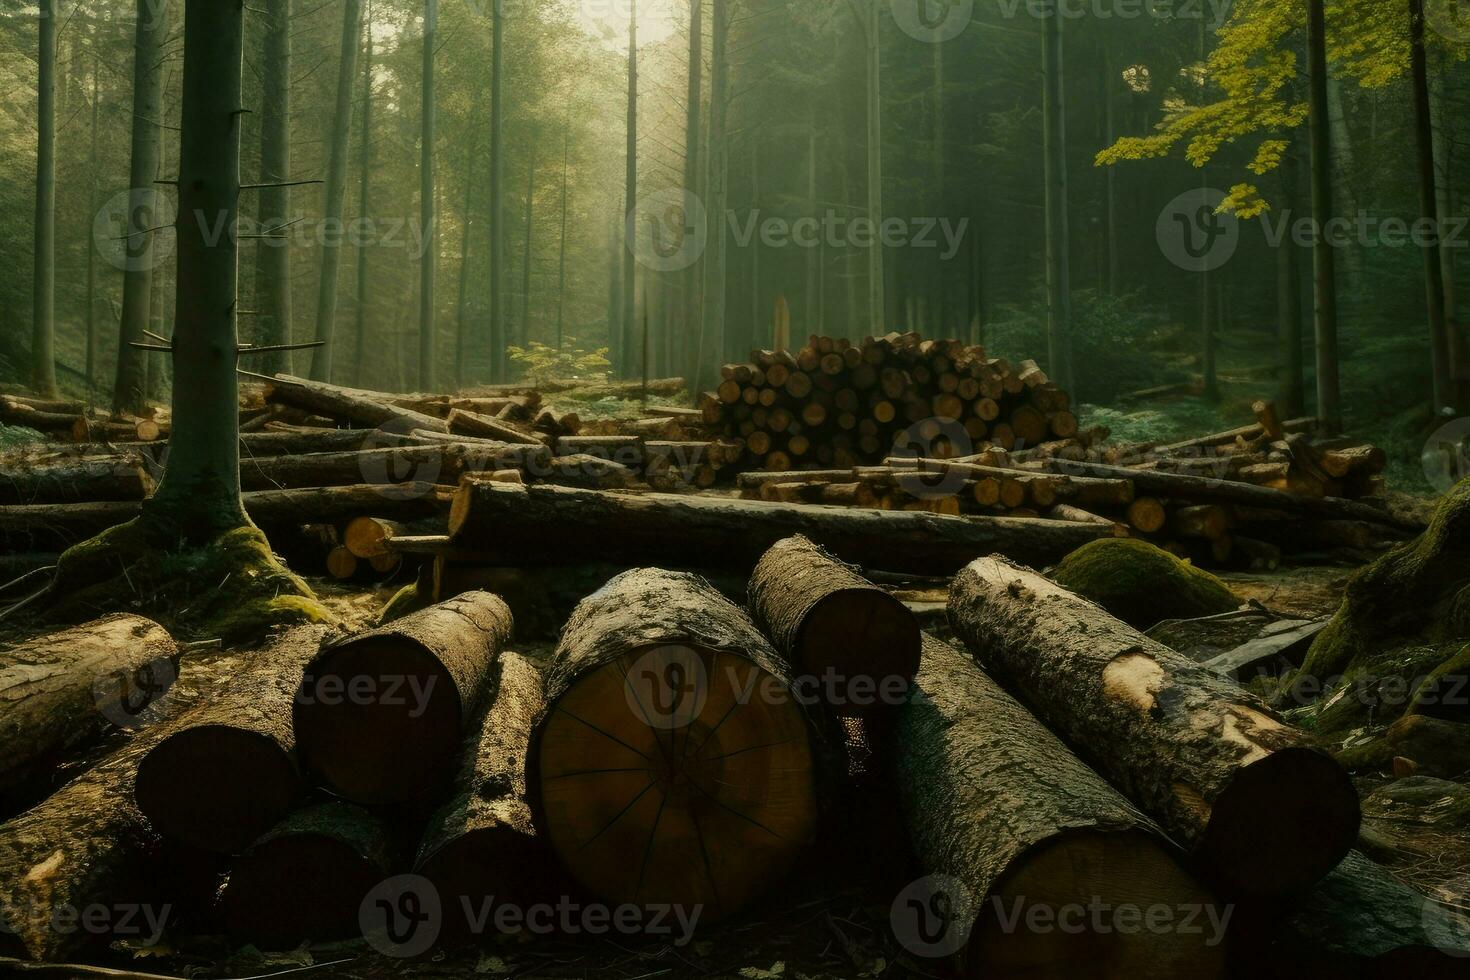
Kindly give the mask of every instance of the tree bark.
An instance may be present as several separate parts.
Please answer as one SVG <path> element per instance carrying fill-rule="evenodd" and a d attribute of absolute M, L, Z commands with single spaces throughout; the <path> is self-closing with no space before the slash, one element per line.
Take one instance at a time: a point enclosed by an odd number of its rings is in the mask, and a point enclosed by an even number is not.
<path fill-rule="evenodd" d="M 700 150 L 703 79 L 703 22 L 704 0 L 689 0 L 689 34 L 687 56 L 687 75 L 683 185 L 686 200 L 697 200 L 700 191 L 699 178 L 702 161 Z M 682 275 L 684 321 L 702 334 L 704 325 L 700 301 L 702 266 L 697 258 Z M 703 338 L 696 339 L 688 337 L 687 330 L 682 333 L 686 368 L 685 377 L 689 390 L 696 391 L 700 365 L 690 359 L 698 356 Z M 710 233 L 706 225 L 706 237 Z"/>
<path fill-rule="evenodd" d="M 527 487 L 471 482 L 457 491 L 449 528 L 458 545 L 519 561 L 554 563 L 596 558 L 637 562 L 699 563 L 700 567 L 751 568 L 770 545 L 793 534 L 803 534 L 843 560 L 888 571 L 939 574 L 954 571 L 982 554 L 999 553 L 1039 564 L 1051 563 L 1083 544 L 1109 534 L 1105 528 L 1048 521 L 1004 518 L 958 518 L 918 512 L 859 510 L 665 494 L 632 495 L 551 487 Z"/>
<path fill-rule="evenodd" d="M 420 179 L 420 208 L 424 239 L 424 251 L 420 261 L 419 358 L 418 384 L 421 390 L 432 391 L 436 386 L 435 278 L 437 255 L 437 234 L 435 162 L 435 95 L 434 58 L 438 35 L 438 0 L 426 0 L 422 60 L 422 85 Z"/>
<path fill-rule="evenodd" d="M 446 420 L 392 404 L 390 397 L 382 393 L 349 388 L 288 376 L 279 376 L 266 384 L 265 397 L 267 402 L 295 407 L 360 426 L 380 427 L 390 432 L 405 434 L 415 429 L 444 433 L 449 432 L 449 424 Z"/>
<path fill-rule="evenodd" d="M 1433 410 L 1437 416 L 1450 417 L 1455 414 L 1457 395 L 1450 329 L 1447 316 L 1445 284 L 1441 259 L 1441 237 L 1433 126 L 1431 111 L 1425 31 L 1425 0 L 1409 0 L 1411 79 L 1418 172 L 1417 179 L 1421 217 L 1428 230 L 1422 246 L 1425 272 L 1426 304 L 1430 338 Z"/>
<path fill-rule="evenodd" d="M 1063 390 L 1074 390 L 1072 361 L 1068 194 L 1068 179 L 1066 159 L 1064 68 L 1064 47 L 1061 12 L 1057 9 L 1044 19 L 1043 51 L 1044 161 L 1046 236 L 1045 244 L 1048 321 L 1048 369 Z"/>
<path fill-rule="evenodd" d="M 1289 234 L 1284 236 L 1277 248 L 1278 334 L 1278 404 L 1282 412 L 1289 417 L 1300 416 L 1306 409 L 1302 323 L 1301 252 Z M 1293 211 L 1299 187 L 1295 137 L 1281 158 L 1281 176 L 1285 211 Z"/>
<path fill-rule="evenodd" d="M 1089 762 L 1190 851 L 1216 887 L 1231 896 L 1283 894 L 1309 887 L 1334 867 L 1355 840 L 1359 822 L 1358 797 L 1348 777 L 1330 756 L 1309 747 L 1305 734 L 1281 722 L 1263 703 L 1230 681 L 1159 644 L 1033 572 L 992 557 L 973 563 L 956 577 L 950 591 L 950 621 L 983 665 L 1035 707 L 1039 717 L 1085 755 Z M 1270 835 L 1258 832 L 1263 814 L 1274 818 Z"/>
<path fill-rule="evenodd" d="M 491 382 L 503 382 L 507 378 L 506 351 L 504 248 L 504 204 L 503 199 L 505 163 L 504 116 L 504 29 L 503 3 L 495 3 L 491 9 L 492 39 L 491 90 L 491 135 L 490 214 L 489 325 L 488 338 Z"/>
<path fill-rule="evenodd" d="M 495 667 L 494 700 L 481 722 L 466 741 L 453 797 L 433 815 L 422 837 L 414 869 L 434 884 L 446 909 L 445 924 L 447 933 L 463 938 L 473 932 L 473 923 L 462 913 L 482 908 L 488 900 L 517 903 L 534 900 L 539 894 L 549 858 L 537 836 L 526 796 L 526 759 L 533 721 L 544 707 L 540 669 L 522 655 L 505 650 Z"/>
<path fill-rule="evenodd" d="M 637 0 L 629 0 L 629 25 L 626 126 L 624 213 L 636 219 L 638 207 L 638 118 L 637 29 Z M 623 257 L 622 305 L 619 328 L 620 343 L 616 347 L 615 369 L 624 377 L 631 377 L 636 323 L 637 298 L 636 293 L 637 264 L 633 250 L 635 231 L 630 228 L 625 234 L 625 250 L 629 253 Z"/>
<path fill-rule="evenodd" d="M 97 379 L 98 340 L 96 317 L 96 307 L 98 300 L 96 281 L 96 237 L 94 224 L 88 228 L 85 278 L 86 302 L 84 314 L 85 354 L 85 376 L 89 399 L 94 398 Z M 94 24 L 89 44 L 91 48 L 90 137 L 88 163 L 88 182 L 87 215 L 97 214 L 97 192 L 99 165 L 98 151 L 100 87 L 99 29 Z"/>
<path fill-rule="evenodd" d="M 452 487 L 465 473 L 520 468 L 526 464 L 526 454 L 511 445 L 496 449 L 489 446 L 444 444 L 368 449 L 356 451 L 262 457 L 242 462 L 241 483 L 247 490 L 280 490 L 371 485 L 382 490 L 421 483 Z"/>
<path fill-rule="evenodd" d="M 766 892 L 806 850 L 817 826 L 821 737 L 793 691 L 790 671 L 743 612 L 696 575 L 641 568 L 618 576 L 580 604 L 570 617 L 546 677 L 545 704 L 532 729 L 526 768 L 527 795 L 538 832 L 582 885 L 611 903 L 672 903 L 705 908 L 705 922 L 728 915 Z"/>
<path fill-rule="evenodd" d="M 371 0 L 368 1 L 364 14 L 365 23 L 363 53 L 362 113 L 359 140 L 359 217 L 365 222 L 369 219 L 371 186 L 374 46 Z M 352 376 L 354 385 L 364 385 L 368 342 L 367 323 L 369 292 L 369 249 L 360 243 L 357 248 L 354 368 Z"/>
<path fill-rule="evenodd" d="M 893 914 L 899 935 L 933 941 L 937 952 L 954 952 L 964 977 L 1027 975 L 1117 977 L 1222 975 L 1224 946 L 1206 944 L 1207 935 L 1124 933 L 1102 927 L 1032 933 L 1002 926 L 1013 910 L 1090 903 L 1179 908 L 1211 905 L 1213 897 L 1178 866 L 1179 853 L 1153 822 L 1140 813 L 959 650 L 926 635 L 914 697 L 899 711 L 889 747 L 896 789 L 910 841 L 931 886 Z M 932 921 L 940 908 L 949 914 Z"/>
<path fill-rule="evenodd" d="M 33 271 L 33 314 L 31 386 L 41 396 L 54 396 L 57 392 L 54 343 L 55 291 L 55 166 L 57 41 L 59 12 L 57 0 L 39 0 L 39 41 L 37 91 L 37 149 Z"/>
<path fill-rule="evenodd" d="M 556 334 L 556 351 L 563 351 L 565 343 L 566 270 L 570 145 L 570 117 L 571 107 L 569 102 L 564 132 L 561 191 L 560 230 L 558 252 L 557 321 Z M 693 0 L 697 3 L 703 0 Z"/>
<path fill-rule="evenodd" d="M 296 758 L 290 711 L 305 668 L 329 633 L 325 627 L 306 627 L 292 631 L 244 661 L 225 688 L 200 707 L 168 724 L 138 764 L 135 788 L 137 806 L 160 833 L 200 850 L 223 854 L 238 854 L 282 820 L 307 787 Z"/>
<path fill-rule="evenodd" d="M 330 227 L 341 227 L 345 197 L 347 157 L 351 125 L 352 95 L 362 28 L 362 0 L 344 0 L 335 105 L 326 174 L 322 220 Z M 331 378 L 335 324 L 337 308 L 337 283 L 341 254 L 341 241 L 327 243 L 323 249 L 316 312 L 316 340 L 324 344 L 314 350 L 310 374 L 313 381 L 327 381 Z"/>
<path fill-rule="evenodd" d="M 172 340 L 174 370 L 190 382 L 173 387 L 170 450 L 166 469 L 157 493 L 144 505 L 145 519 L 194 543 L 211 540 L 222 532 L 248 524 L 239 494 L 237 346 L 238 247 L 234 236 L 240 192 L 239 152 L 243 45 L 243 6 L 187 0 L 179 195 L 177 312 Z"/>
<path fill-rule="evenodd" d="M 408 802 L 435 789 L 453 774 L 459 748 L 470 723 L 487 696 L 490 667 L 513 631 L 510 610 L 498 596 L 476 591 L 413 614 L 388 625 L 326 647 L 306 670 L 294 708 L 295 732 L 303 761 L 336 795 L 370 805 Z M 369 697 L 341 695 L 365 687 Z"/>
<path fill-rule="evenodd" d="M 729 80 L 728 45 L 730 26 L 730 0 L 713 0 L 713 27 L 709 135 L 709 151 L 706 159 L 708 196 L 709 238 L 703 259 L 702 324 L 694 368 L 695 392 L 714 386 L 714 362 L 726 356 L 727 272 L 727 240 L 724 216 L 728 207 L 728 155 L 727 122 L 729 103 Z"/>
<path fill-rule="evenodd" d="M 881 68 L 882 60 L 881 26 L 884 14 L 879 3 L 867 3 L 866 38 L 866 109 L 867 215 L 875 229 L 883 227 L 883 138 Z M 885 277 L 882 238 L 876 234 L 868 250 L 868 322 L 872 335 L 881 337 L 886 331 Z"/>
<path fill-rule="evenodd" d="M 747 605 L 756 621 L 797 673 L 818 678 L 829 707 L 838 715 L 857 716 L 883 712 L 898 705 L 919 666 L 921 636 L 917 620 L 903 603 L 799 534 L 776 543 L 759 559 L 749 580 Z"/>
<path fill-rule="evenodd" d="M 457 303 L 454 384 L 456 390 L 463 389 L 465 380 L 464 365 L 469 339 L 469 324 L 468 301 L 470 273 L 471 231 L 474 225 L 472 213 L 474 198 L 476 164 L 480 146 L 480 131 L 472 124 L 472 133 L 464 170 L 465 196 L 461 219 L 462 223 L 459 253 L 459 271 Z"/>
<path fill-rule="evenodd" d="M 530 301 L 533 239 L 534 195 L 537 158 L 535 143 L 532 143 L 528 171 L 524 215 L 524 242 L 518 327 L 520 347 L 528 347 L 530 342 Z"/>
<path fill-rule="evenodd" d="M 290 948 L 305 942 L 360 937 L 359 908 L 367 895 L 391 873 L 393 852 L 389 829 L 379 816 L 345 802 L 327 802 L 292 813 L 259 839 L 235 862 L 222 897 L 226 929 L 232 935 L 269 948 Z"/>
<path fill-rule="evenodd" d="M 32 461 L 17 457 L 0 468 L 0 504 L 63 503 L 89 501 L 140 501 L 153 492 L 154 484 L 142 457 L 136 453 L 107 456 L 52 460 L 43 459 Z"/>
<path fill-rule="evenodd" d="M 1341 432 L 1343 423 L 1340 396 L 1335 250 L 1324 232 L 1333 214 L 1332 151 L 1327 88 L 1329 83 L 1326 49 L 1325 0 L 1308 0 L 1308 68 L 1311 156 L 1311 181 L 1314 221 L 1314 281 L 1317 391 L 1317 414 L 1322 420 L 1326 436 L 1335 436 Z"/>
<path fill-rule="evenodd" d="M 260 134 L 260 182 L 282 185 L 260 189 L 258 212 L 262 235 L 271 235 L 288 224 L 291 219 L 291 188 L 284 185 L 292 180 L 290 134 L 291 92 L 291 34 L 292 0 L 268 0 L 265 11 L 264 57 L 261 71 L 262 107 Z M 291 254 L 289 240 L 260 238 L 256 252 L 255 305 L 258 343 L 266 347 L 291 344 Z M 252 368 L 268 375 L 292 372 L 291 351 L 271 351 L 251 360 Z"/>
<path fill-rule="evenodd" d="M 109 724 L 127 728 L 171 683 L 175 673 L 169 660 L 177 653 L 174 642 L 161 626 L 137 616 L 116 614 L 76 628 L 36 637 L 0 654 L 0 700 L 6 704 L 7 720 L 0 732 L 0 797 L 9 794 L 69 752 L 98 738 Z"/>

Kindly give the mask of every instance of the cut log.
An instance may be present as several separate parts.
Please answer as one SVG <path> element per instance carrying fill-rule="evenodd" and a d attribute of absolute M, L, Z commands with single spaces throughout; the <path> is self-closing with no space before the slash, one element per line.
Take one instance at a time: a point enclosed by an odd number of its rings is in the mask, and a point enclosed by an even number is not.
<path fill-rule="evenodd" d="M 921 631 L 911 611 L 901 602 L 804 537 L 799 535 L 777 542 L 759 560 L 749 580 L 747 603 L 753 617 L 796 673 L 815 679 L 826 703 L 838 715 L 864 715 L 888 710 L 900 704 L 919 665 Z"/>
<path fill-rule="evenodd" d="M 269 402 L 298 408 L 362 427 L 381 428 L 406 433 L 414 429 L 445 433 L 450 431 L 448 421 L 393 404 L 391 395 L 343 387 L 286 375 L 279 375 L 265 384 L 265 398 Z"/>
<path fill-rule="evenodd" d="M 457 544 L 480 551 L 497 563 L 562 563 L 590 560 L 636 563 L 652 561 L 749 570 L 772 543 L 800 533 L 844 560 L 872 569 L 929 574 L 952 572 L 980 555 L 998 553 L 1041 564 L 1051 563 L 1091 540 L 1111 535 L 1102 527 L 1041 520 L 982 517 L 947 517 L 933 514 L 784 504 L 711 497 L 603 492 L 553 487 L 522 487 L 466 481 L 456 493 L 448 527 Z"/>
<path fill-rule="evenodd" d="M 394 485 L 409 482 L 422 482 L 454 486 L 470 464 L 466 456 L 480 454 L 462 453 L 454 446 L 418 446 L 296 456 L 276 456 L 242 460 L 240 470 L 242 488 L 248 490 L 293 489 L 363 485 Z M 480 468 L 501 468 L 500 462 L 482 464 Z"/>
<path fill-rule="evenodd" d="M 1167 522 L 1167 512 L 1162 503 L 1154 497 L 1141 497 L 1134 500 L 1127 508 L 1127 521 L 1131 527 L 1145 534 L 1151 534 L 1162 530 Z"/>
<path fill-rule="evenodd" d="M 1063 503 L 1059 503 L 1052 506 L 1045 514 L 1049 519 L 1104 526 L 1108 527 L 1115 537 L 1126 537 L 1129 533 L 1126 525 L 1082 508 Z"/>
<path fill-rule="evenodd" d="M 669 903 L 705 909 L 704 922 L 724 917 L 768 892 L 805 852 L 815 831 L 818 811 L 816 730 L 793 690 L 789 668 L 745 615 L 698 576 L 644 568 L 619 575 L 581 603 L 568 621 L 546 677 L 546 704 L 533 729 L 527 764 L 527 792 L 537 829 L 575 879 L 606 901 L 639 905 Z"/>
<path fill-rule="evenodd" d="M 93 457 L 50 460 L 45 458 L 7 457 L 0 464 L 0 504 L 58 503 L 92 501 L 139 501 L 153 493 L 154 483 L 141 455 L 127 454 Z"/>
<path fill-rule="evenodd" d="M 1277 894 L 1307 888 L 1336 866 L 1356 838 L 1359 821 L 1358 798 L 1349 778 L 1333 759 L 1311 747 L 1305 734 L 1281 721 L 1266 705 L 1230 681 L 1154 641 L 1032 571 L 993 557 L 975 562 L 957 575 L 951 588 L 949 614 L 956 631 L 992 673 L 1027 699 L 1046 723 L 1085 754 L 1089 762 L 1192 852 L 1218 888 L 1233 895 Z M 1262 814 L 1271 814 L 1272 834 L 1259 833 Z"/>
<path fill-rule="evenodd" d="M 1166 908 L 1176 915 L 1194 914 L 1201 925 L 1230 916 L 1178 863 L 1179 854 L 1156 827 L 957 649 L 927 636 L 913 698 L 898 712 L 891 742 L 891 767 L 910 842 L 927 877 L 893 904 L 893 928 L 910 951 L 938 955 L 953 953 L 964 977 L 1211 977 L 1223 975 L 1224 946 L 1209 932 L 1120 930 L 1107 920 L 1077 915 L 1076 928 L 1016 929 L 1013 923 L 1044 914 L 1048 922 L 1060 921 L 1065 908 Z"/>
<path fill-rule="evenodd" d="M 464 938 L 476 932 L 469 913 L 484 909 L 491 900 L 524 905 L 539 898 L 538 882 L 546 876 L 547 862 L 526 801 L 525 764 L 533 720 L 543 710 L 542 679 L 536 666 L 519 654 L 505 650 L 495 666 L 494 701 L 467 742 L 453 797 L 433 815 L 421 839 L 414 870 L 434 884 L 445 912 L 445 933 Z"/>
<path fill-rule="evenodd" d="M 269 428 L 265 431 L 242 433 L 240 439 L 242 462 L 255 457 L 269 456 L 302 455 L 320 453 L 349 452 L 361 449 L 379 431 L 371 428 L 347 429 L 291 428 L 287 430 Z"/>
<path fill-rule="evenodd" d="M 365 810 L 344 802 L 329 802 L 293 813 L 259 839 L 235 862 L 222 897 L 226 929 L 231 935 L 265 948 L 290 949 L 304 942 L 344 939 L 361 935 L 359 908 L 369 893 L 392 872 L 389 830 L 379 818 Z"/>
<path fill-rule="evenodd" d="M 475 591 L 412 614 L 380 628 L 326 646 L 306 670 L 294 705 L 295 732 L 303 764 L 337 795 L 363 804 L 386 804 L 410 801 L 441 785 L 452 773 L 468 724 L 484 703 L 491 665 L 512 631 L 511 611 L 498 596 Z"/>
<path fill-rule="evenodd" d="M 550 484 L 591 489 L 624 489 L 632 487 L 640 482 L 637 472 L 625 465 L 594 455 L 580 454 L 553 458 L 545 470 L 534 474 L 539 481 Z"/>
<path fill-rule="evenodd" d="M 97 738 L 110 725 L 127 728 L 140 727 L 146 722 L 145 710 L 168 689 L 177 673 L 172 660 L 177 651 L 169 634 L 160 625 L 138 616 L 119 614 L 67 630 L 41 636 L 0 652 L 0 701 L 4 706 L 4 722 L 0 726 L 0 799 L 72 750 Z"/>
<path fill-rule="evenodd" d="M 486 416 L 455 409 L 450 412 L 447 423 L 449 431 L 453 434 L 459 434 L 497 440 L 507 443 L 525 445 L 542 445 L 541 440 L 525 433 L 511 425 Z"/>
<path fill-rule="evenodd" d="M 237 854 L 283 819 L 306 787 L 295 757 L 295 739 L 291 723 L 292 703 L 301 682 L 302 672 L 329 633 L 324 627 L 306 627 L 291 631 L 245 661 L 230 683 L 206 704 L 171 723 L 137 766 L 136 804 L 161 833 L 206 852 Z"/>

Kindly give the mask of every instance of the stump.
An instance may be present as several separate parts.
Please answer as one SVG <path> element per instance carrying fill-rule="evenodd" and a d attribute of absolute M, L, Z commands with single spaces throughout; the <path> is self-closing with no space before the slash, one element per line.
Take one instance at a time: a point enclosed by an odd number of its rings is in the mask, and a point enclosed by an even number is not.
<path fill-rule="evenodd" d="M 992 557 L 975 562 L 956 577 L 950 591 L 950 623 L 990 672 L 1026 699 L 1045 722 L 1194 855 L 1217 888 L 1232 895 L 1276 894 L 1307 888 L 1336 866 L 1356 838 L 1359 821 L 1358 798 L 1348 777 L 1331 757 L 1311 748 L 1305 733 L 1283 723 L 1266 705 L 1229 680 L 1146 637 L 1096 607 L 1029 570 Z"/>
<path fill-rule="evenodd" d="M 467 727 L 484 702 L 491 664 L 513 630 L 510 610 L 498 596 L 475 591 L 412 614 L 387 625 L 325 647 L 305 671 L 294 707 L 294 728 L 303 762 L 333 793 L 362 804 L 402 803 L 420 796 L 443 783 L 452 774 Z"/>
<path fill-rule="evenodd" d="M 920 631 L 914 616 L 904 604 L 801 535 L 796 535 L 774 544 L 758 562 L 748 584 L 748 604 L 754 618 L 796 671 L 817 679 L 832 710 L 844 715 L 861 715 L 898 705 L 920 663 Z"/>
<path fill-rule="evenodd" d="M 533 728 L 527 766 L 527 792 L 538 831 L 576 880 L 611 903 L 702 905 L 704 922 L 727 915 L 766 893 L 804 853 L 814 833 L 818 811 L 817 730 L 793 696 L 789 668 L 745 615 L 698 576 L 646 568 L 621 574 L 580 604 L 566 625 L 546 682 L 546 703 Z"/>

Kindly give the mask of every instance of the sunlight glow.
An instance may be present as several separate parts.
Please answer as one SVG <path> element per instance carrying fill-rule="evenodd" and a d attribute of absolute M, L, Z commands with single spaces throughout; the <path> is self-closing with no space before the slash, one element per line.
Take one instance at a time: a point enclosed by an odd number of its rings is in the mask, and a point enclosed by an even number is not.
<path fill-rule="evenodd" d="M 579 16 L 589 32 L 611 47 L 626 48 L 630 6 L 635 0 L 575 0 Z M 638 43 L 640 47 L 666 40 L 678 30 L 678 24 L 672 12 L 669 0 L 636 0 L 638 6 Z"/>

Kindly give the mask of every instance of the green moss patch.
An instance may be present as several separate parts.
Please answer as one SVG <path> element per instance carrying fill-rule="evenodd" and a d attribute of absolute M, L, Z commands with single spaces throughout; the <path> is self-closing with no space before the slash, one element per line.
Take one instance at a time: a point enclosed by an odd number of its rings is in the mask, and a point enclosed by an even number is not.
<path fill-rule="evenodd" d="M 1102 606 L 1113 615 L 1139 629 L 1147 629 L 1164 620 L 1196 618 L 1232 611 L 1242 603 L 1218 578 L 1145 541 L 1125 538 L 1093 541 L 1067 556 L 1052 575 L 1060 585 Z"/>
<path fill-rule="evenodd" d="M 418 583 L 414 582 L 404 587 L 391 598 L 379 615 L 377 625 L 385 625 L 431 604 L 421 595 Z"/>

